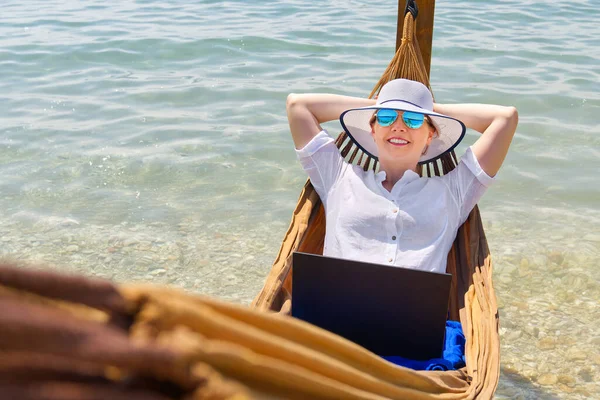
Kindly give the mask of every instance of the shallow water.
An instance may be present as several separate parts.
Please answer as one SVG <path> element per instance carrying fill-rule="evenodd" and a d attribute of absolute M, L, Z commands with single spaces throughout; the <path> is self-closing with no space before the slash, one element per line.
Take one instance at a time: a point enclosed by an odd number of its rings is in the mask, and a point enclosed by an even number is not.
<path fill-rule="evenodd" d="M 237 1 L 226 2 L 108 1 L 5 2 L 0 23 L 0 223 L 0 256 L 123 281 L 153 281 L 248 304 L 259 290 L 279 247 L 305 177 L 295 159 L 285 117 L 285 96 L 292 90 L 367 95 L 392 57 L 395 38 L 396 5 L 370 1 Z M 495 266 L 495 286 L 501 309 L 502 375 L 497 398 L 600 398 L 600 331 L 598 327 L 600 292 L 600 187 L 597 175 L 600 155 L 600 48 L 597 44 L 599 12 L 595 1 L 555 2 L 534 0 L 495 2 L 437 2 L 431 77 L 438 102 L 485 102 L 516 105 L 521 123 L 499 179 L 480 204 Z M 477 138 L 472 132 L 459 149 L 459 154 Z M 332 133 L 341 130 L 338 124 L 328 125 Z"/>

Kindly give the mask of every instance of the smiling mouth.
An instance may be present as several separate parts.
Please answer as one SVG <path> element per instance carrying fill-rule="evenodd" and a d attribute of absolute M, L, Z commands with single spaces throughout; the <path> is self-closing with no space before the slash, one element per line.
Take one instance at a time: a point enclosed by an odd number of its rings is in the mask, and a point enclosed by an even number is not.
<path fill-rule="evenodd" d="M 391 138 L 387 140 L 389 141 L 388 142 L 393 145 L 400 146 L 407 145 L 409 142 L 403 139 L 397 138 Z"/>

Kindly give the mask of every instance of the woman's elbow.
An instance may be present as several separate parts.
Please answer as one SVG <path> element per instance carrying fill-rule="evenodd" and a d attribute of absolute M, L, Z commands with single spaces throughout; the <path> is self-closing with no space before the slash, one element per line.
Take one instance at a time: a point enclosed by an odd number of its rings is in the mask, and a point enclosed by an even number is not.
<path fill-rule="evenodd" d="M 509 120 L 515 125 L 517 125 L 519 120 L 518 111 L 515 106 L 507 106 L 509 107 L 505 107 L 506 111 L 505 114 L 505 118 Z"/>
<path fill-rule="evenodd" d="M 295 93 L 291 93 L 287 96 L 286 103 L 286 109 L 288 112 L 293 109 L 298 107 L 302 102 L 302 95 L 300 95 Z"/>
<path fill-rule="evenodd" d="M 517 128 L 519 118 L 517 109 L 513 106 L 504 106 L 498 116 L 499 120 L 506 128 L 504 131 L 512 136 L 515 132 Z"/>

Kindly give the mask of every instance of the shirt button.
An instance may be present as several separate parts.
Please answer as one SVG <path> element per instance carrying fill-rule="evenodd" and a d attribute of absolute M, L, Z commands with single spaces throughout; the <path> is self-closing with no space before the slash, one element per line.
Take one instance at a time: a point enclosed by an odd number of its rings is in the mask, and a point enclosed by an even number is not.
<path fill-rule="evenodd" d="M 398 209 L 394 209 L 393 212 L 393 213 L 397 213 L 398 211 Z"/>
<path fill-rule="evenodd" d="M 392 240 L 394 240 L 395 241 L 397 237 L 396 236 L 392 236 Z"/>
<path fill-rule="evenodd" d="M 388 262 L 392 263 L 390 262 L 393 262 L 393 260 L 394 259 L 390 258 L 389 257 Z"/>

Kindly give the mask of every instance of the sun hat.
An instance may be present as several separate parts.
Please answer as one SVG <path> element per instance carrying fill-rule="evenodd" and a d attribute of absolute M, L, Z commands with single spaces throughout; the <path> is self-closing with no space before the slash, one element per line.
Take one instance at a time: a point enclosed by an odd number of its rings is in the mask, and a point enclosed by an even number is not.
<path fill-rule="evenodd" d="M 466 130 L 464 123 L 456 119 L 433 111 L 433 96 L 427 87 L 419 82 L 403 79 L 395 79 L 385 84 L 378 95 L 376 105 L 346 110 L 340 116 L 341 125 L 353 142 L 363 151 L 374 158 L 378 159 L 378 149 L 372 136 L 369 121 L 376 110 L 383 109 L 391 109 L 401 111 L 418 112 L 429 116 L 437 131 L 437 136 L 433 138 L 426 152 L 419 160 L 420 164 L 426 163 L 435 160 L 445 153 L 453 150 L 464 137 Z"/>

